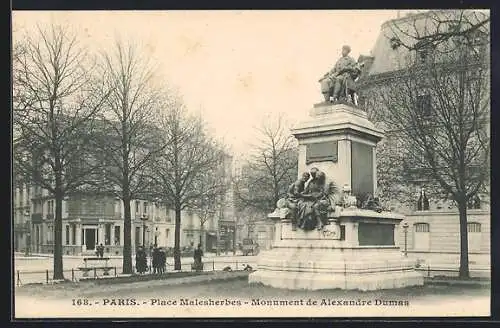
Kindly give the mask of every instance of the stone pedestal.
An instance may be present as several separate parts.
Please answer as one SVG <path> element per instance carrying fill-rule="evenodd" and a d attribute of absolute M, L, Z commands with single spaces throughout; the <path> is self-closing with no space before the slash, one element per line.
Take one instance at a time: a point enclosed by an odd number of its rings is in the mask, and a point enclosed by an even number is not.
<path fill-rule="evenodd" d="M 398 288 L 410 286 L 423 285 L 423 276 L 414 270 L 414 262 L 405 257 L 396 245 L 397 228 L 404 217 L 390 213 L 377 213 L 369 210 L 345 209 L 341 211 L 337 207 L 337 215 L 329 219 L 329 224 L 321 231 L 314 230 L 309 232 L 301 230 L 293 230 L 289 220 L 272 217 L 277 221 L 276 237 L 272 249 L 259 254 L 256 271 L 249 276 L 249 283 L 259 283 L 276 288 L 318 290 L 324 289 L 373 290 Z"/>
<path fill-rule="evenodd" d="M 329 215 L 329 223 L 320 231 L 315 230 L 307 232 L 299 229 L 293 231 L 291 221 L 286 218 L 287 209 L 278 209 L 270 215 L 270 219 L 275 220 L 276 226 L 273 249 L 259 253 L 256 271 L 249 276 L 249 282 L 280 288 L 316 290 L 321 289 L 345 289 L 372 290 L 398 288 L 409 286 L 423 285 L 423 276 L 414 270 L 414 263 L 403 256 L 397 244 L 397 229 L 404 216 L 397 214 L 352 208 L 346 209 L 336 207 L 334 212 Z M 366 112 L 348 105 L 323 103 L 315 106 L 310 113 L 310 119 L 295 126 L 292 132 L 299 142 L 299 175 L 315 166 L 325 173 L 327 180 L 333 181 L 338 187 L 349 185 L 354 195 L 359 197 L 376 191 L 376 166 L 375 147 L 384 135 L 368 120 Z"/>
<path fill-rule="evenodd" d="M 357 195 L 369 193 L 374 194 L 376 190 L 376 154 L 375 149 L 377 144 L 383 137 L 382 131 L 376 128 L 373 123 L 368 120 L 366 112 L 357 108 L 343 104 L 322 103 L 314 106 L 310 113 L 310 119 L 298 124 L 292 129 L 292 133 L 299 142 L 299 153 L 298 164 L 299 174 L 314 167 L 326 173 L 327 178 L 332 180 L 339 186 L 347 185 L 351 186 L 353 195 Z"/>

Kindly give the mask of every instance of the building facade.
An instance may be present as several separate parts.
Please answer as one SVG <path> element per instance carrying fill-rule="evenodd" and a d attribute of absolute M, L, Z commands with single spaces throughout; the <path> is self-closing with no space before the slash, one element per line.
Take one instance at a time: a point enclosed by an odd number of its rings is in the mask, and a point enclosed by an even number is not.
<path fill-rule="evenodd" d="M 13 194 L 12 210 L 13 218 L 13 231 L 14 251 L 21 252 L 29 253 L 30 237 L 30 227 L 31 193 L 30 195 L 31 187 L 22 184 L 14 187 Z"/>
<path fill-rule="evenodd" d="M 124 237 L 124 210 L 123 201 L 110 194 L 92 194 L 78 193 L 65 198 L 62 203 L 62 239 L 64 255 L 94 254 L 97 246 L 102 244 L 109 255 L 121 255 L 123 251 Z M 54 253 L 54 230 L 55 200 L 48 191 L 39 187 L 19 184 L 13 190 L 14 249 L 18 252 L 41 253 Z M 201 220 L 195 210 L 182 210 L 181 215 L 180 247 L 195 247 L 200 242 L 207 252 L 216 252 L 218 243 L 221 249 L 227 246 L 226 239 L 234 244 L 235 226 L 232 192 L 231 188 L 222 196 L 220 209 L 213 215 Z M 175 244 L 175 211 L 160 204 L 149 200 L 134 199 L 130 202 L 132 224 L 131 229 L 131 240 L 132 250 L 141 245 L 173 248 Z M 231 172 L 231 157 L 227 156 L 224 171 Z M 219 237 L 218 231 L 222 229 L 224 238 Z M 225 231 L 231 231 L 232 237 Z M 230 174 L 226 178 L 230 182 Z M 217 243 L 218 238 L 222 240 Z"/>
<path fill-rule="evenodd" d="M 399 227 L 399 246 L 409 257 L 419 261 L 424 267 L 437 268 L 455 267 L 459 263 L 460 253 L 460 231 L 458 214 L 456 210 L 430 210 L 426 211 L 416 211 L 405 216 L 405 219 Z M 488 208 L 481 209 L 469 209 L 467 219 L 469 265 L 471 269 L 479 268 L 484 269 L 490 267 L 490 228 L 491 216 Z M 403 226 L 407 224 L 406 233 Z"/>
<path fill-rule="evenodd" d="M 88 195 L 81 194 L 68 197 L 62 202 L 62 213 L 63 227 L 62 231 L 63 255 L 93 254 L 100 243 L 105 247 L 105 253 L 112 255 L 122 255 L 124 240 L 124 207 L 122 201 L 111 195 Z M 18 252 L 43 253 L 54 253 L 54 228 L 55 200 L 47 191 L 37 187 L 29 187 L 23 186 L 15 189 L 13 207 L 14 229 L 14 249 Z M 173 248 L 175 227 L 174 211 L 156 203 L 146 200 L 132 200 L 130 205 L 132 224 L 131 235 L 132 249 L 142 245 L 150 246 L 155 244 L 160 247 Z M 204 235 L 208 235 L 207 240 L 212 240 L 216 235 L 218 220 L 218 216 L 214 216 L 208 219 L 201 229 L 201 221 L 194 211 L 185 210 L 181 214 L 181 230 L 180 243 L 181 247 L 189 247 L 201 242 Z"/>

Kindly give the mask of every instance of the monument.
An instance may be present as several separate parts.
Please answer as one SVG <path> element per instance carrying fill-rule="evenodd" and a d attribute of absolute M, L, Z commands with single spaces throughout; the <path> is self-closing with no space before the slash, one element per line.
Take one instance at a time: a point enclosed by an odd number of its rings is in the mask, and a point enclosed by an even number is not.
<path fill-rule="evenodd" d="M 335 91 L 332 96 L 328 92 L 324 102 L 316 105 L 310 112 L 310 119 L 295 126 L 292 132 L 299 143 L 299 179 L 290 185 L 287 196 L 279 201 L 276 210 L 267 217 L 274 221 L 276 229 L 272 248 L 259 254 L 257 262 L 257 270 L 249 275 L 249 283 L 258 283 L 277 288 L 317 290 L 324 289 L 343 289 L 372 290 L 398 288 L 410 286 L 423 285 L 423 276 L 414 270 L 414 263 L 403 255 L 398 246 L 398 228 L 404 216 L 383 210 L 375 197 L 376 185 L 376 145 L 383 137 L 383 133 L 368 120 L 367 113 L 357 107 L 355 90 L 348 83 L 349 75 L 338 78 L 339 74 L 351 74 L 338 70 L 339 64 L 332 71 L 334 82 L 329 84 Z M 344 45 L 342 61 L 352 68 L 357 65 L 345 57 L 350 49 Z M 323 95 L 325 89 L 322 83 Z"/>

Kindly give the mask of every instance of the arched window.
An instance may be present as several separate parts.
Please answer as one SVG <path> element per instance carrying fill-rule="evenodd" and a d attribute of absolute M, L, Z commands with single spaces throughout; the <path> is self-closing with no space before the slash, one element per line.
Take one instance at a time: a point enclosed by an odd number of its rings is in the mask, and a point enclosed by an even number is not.
<path fill-rule="evenodd" d="M 468 236 L 468 248 L 469 252 L 476 252 L 480 251 L 481 247 L 481 224 L 476 222 L 471 222 L 467 224 Z"/>
<path fill-rule="evenodd" d="M 413 242 L 414 250 L 419 251 L 429 251 L 430 249 L 430 227 L 428 223 L 415 223 L 414 226 Z"/>

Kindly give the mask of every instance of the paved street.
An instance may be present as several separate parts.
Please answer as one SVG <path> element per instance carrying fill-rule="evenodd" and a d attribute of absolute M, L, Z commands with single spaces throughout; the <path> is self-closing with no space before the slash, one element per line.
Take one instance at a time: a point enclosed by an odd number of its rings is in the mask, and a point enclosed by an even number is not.
<path fill-rule="evenodd" d="M 53 265 L 53 261 L 52 257 L 40 256 L 36 256 L 24 257 L 24 255 L 15 255 L 14 270 L 16 274 L 15 281 L 17 285 L 17 271 L 19 271 L 19 277 L 21 284 L 42 282 L 46 282 L 46 270 L 49 270 L 49 279 L 52 279 Z M 247 264 L 254 266 L 256 262 L 256 256 L 251 256 L 231 255 L 215 256 L 215 254 L 208 254 L 204 259 L 204 267 L 205 271 L 220 270 L 229 265 L 232 269 L 242 269 Z M 71 279 L 73 273 L 78 280 L 83 274 L 76 268 L 84 266 L 83 256 L 64 256 L 63 261 L 65 279 Z M 122 257 L 113 257 L 108 261 L 108 265 L 117 268 L 117 274 L 121 274 L 122 261 Z M 191 270 L 192 257 L 183 257 L 181 261 L 183 271 L 187 271 Z M 172 270 L 174 262 L 172 258 L 167 258 L 167 270 Z M 135 265 L 135 257 L 133 257 L 133 265 Z M 110 274 L 115 274 L 113 270 Z M 103 274 L 98 272 L 99 275 Z"/>

